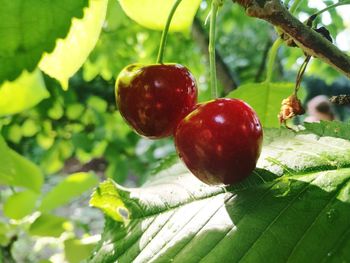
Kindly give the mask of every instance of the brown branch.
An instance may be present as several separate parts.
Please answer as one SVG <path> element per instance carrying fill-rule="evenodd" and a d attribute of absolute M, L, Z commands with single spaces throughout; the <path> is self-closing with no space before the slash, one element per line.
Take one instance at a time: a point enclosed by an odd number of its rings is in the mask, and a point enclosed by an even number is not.
<path fill-rule="evenodd" d="M 232 73 L 225 62 L 223 60 L 218 50 L 216 50 L 216 61 L 217 75 L 219 80 L 223 86 L 223 87 L 225 94 L 227 94 L 234 89 L 236 89 L 238 85 L 236 80 L 234 78 Z M 209 38 L 202 25 L 198 18 L 195 18 L 192 28 L 192 35 L 194 40 L 195 40 L 202 51 L 207 57 L 209 57 L 208 48 Z"/>
<path fill-rule="evenodd" d="M 328 64 L 349 78 L 350 78 L 350 57 L 339 49 L 325 38 L 314 30 L 309 28 L 292 15 L 279 0 L 236 0 L 236 2 L 245 8 L 247 15 L 265 20 L 266 21 L 277 27 L 286 35 L 294 41 L 298 47 L 299 47 L 307 54 L 320 59 Z"/>

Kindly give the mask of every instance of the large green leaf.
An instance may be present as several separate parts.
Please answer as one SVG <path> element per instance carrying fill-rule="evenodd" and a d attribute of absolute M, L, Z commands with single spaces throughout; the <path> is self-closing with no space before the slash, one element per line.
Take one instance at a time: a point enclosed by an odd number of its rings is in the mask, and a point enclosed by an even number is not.
<path fill-rule="evenodd" d="M 42 100 L 50 96 L 46 89 L 45 84 L 40 71 L 37 70 L 32 73 L 23 72 L 19 78 L 12 82 L 8 82 L 3 83 L 0 87 L 0 116 L 15 114 L 23 111 L 34 106 Z"/>
<path fill-rule="evenodd" d="M 282 100 L 288 97 L 293 91 L 295 84 L 293 83 L 252 83 L 250 84 L 243 85 L 238 88 L 230 93 L 227 97 L 234 98 L 238 98 L 243 100 L 249 104 L 255 110 L 259 117 L 262 124 L 265 128 L 280 127 L 279 121 L 277 116 L 280 111 L 281 105 Z"/>
<path fill-rule="evenodd" d="M 256 169 L 251 176 L 241 183 L 230 187 L 204 185 L 192 175 L 188 171 L 182 164 L 176 164 L 155 176 L 153 181 L 140 188 L 132 189 L 123 188 L 111 181 L 104 182 L 94 193 L 91 203 L 109 215 L 101 242 L 94 255 L 91 262 L 221 262 L 264 262 L 268 259 L 272 262 L 346 262 L 350 260 L 350 171 L 350 142 L 341 139 L 311 135 L 296 135 L 284 130 L 265 132 L 266 140 L 258 166 L 266 169 Z"/>
<path fill-rule="evenodd" d="M 83 13 L 83 8 L 88 4 L 88 0 L 54 0 L 50 1 L 30 0 L 22 1 L 24 0 L 0 0 L 0 15 L 1 19 L 0 34 L 0 84 L 5 80 L 13 80 L 17 78 L 23 70 L 33 71 L 37 65 L 44 51 L 45 52 L 50 52 L 54 49 L 57 39 L 65 37 L 68 32 L 73 17 L 81 17 Z"/>
<path fill-rule="evenodd" d="M 68 79 L 73 76 L 83 64 L 92 50 L 95 46 L 99 37 L 105 17 L 107 8 L 108 0 L 90 0 L 89 7 L 85 9 L 83 19 L 73 19 L 72 25 L 66 38 L 58 40 L 55 48 L 53 52 L 49 54 L 45 54 L 39 64 L 40 68 L 46 73 L 52 77 L 60 81 L 61 84 L 64 89 L 68 88 Z"/>
<path fill-rule="evenodd" d="M 98 180 L 97 176 L 91 173 L 85 173 L 81 172 L 81 173 L 72 174 L 64 179 L 49 192 L 43 197 L 42 203 L 40 209 L 42 211 L 47 212 L 58 207 L 63 205 L 69 202 L 74 198 L 79 196 L 86 191 L 92 188 L 98 184 Z"/>
<path fill-rule="evenodd" d="M 174 0 L 137 0 L 139 1 L 131 0 L 120 0 L 119 2 L 127 15 L 132 19 L 141 25 L 148 28 L 158 30 L 163 30 L 164 27 L 171 8 L 175 2 Z M 199 0 L 183 0 L 178 7 L 174 16 L 170 27 L 170 31 L 181 31 L 188 30 L 192 23 L 194 17 L 201 1 Z"/>

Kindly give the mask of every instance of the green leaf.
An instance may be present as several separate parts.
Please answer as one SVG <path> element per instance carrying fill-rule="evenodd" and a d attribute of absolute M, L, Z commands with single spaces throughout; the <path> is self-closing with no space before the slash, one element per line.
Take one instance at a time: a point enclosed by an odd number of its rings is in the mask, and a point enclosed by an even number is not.
<path fill-rule="evenodd" d="M 42 214 L 31 224 L 29 229 L 28 231 L 30 235 L 35 236 L 55 237 L 59 237 L 63 232 L 72 228 L 71 224 L 64 218 L 49 214 Z"/>
<path fill-rule="evenodd" d="M 279 121 L 277 116 L 280 111 L 281 105 L 282 100 L 288 97 L 293 91 L 295 84 L 293 83 L 254 83 L 241 86 L 229 94 L 227 97 L 232 98 L 236 98 L 241 99 L 248 103 L 256 112 L 259 117 L 262 124 L 265 128 L 271 128 L 280 126 Z"/>
<path fill-rule="evenodd" d="M 98 180 L 97 176 L 91 173 L 77 173 L 71 175 L 67 177 L 57 185 L 49 192 L 44 196 L 41 204 L 40 211 L 47 212 L 70 202 L 74 198 L 79 196 L 86 191 L 94 187 L 98 184 Z"/>
<path fill-rule="evenodd" d="M 98 208 L 102 210 L 106 214 L 112 218 L 117 221 L 123 222 L 129 220 L 129 211 L 122 199 L 119 192 L 115 190 L 117 188 L 111 180 L 107 180 L 99 185 L 95 192 L 94 192 L 90 201 L 90 205 Z"/>
<path fill-rule="evenodd" d="M 36 192 L 40 192 L 43 181 L 43 176 L 40 170 L 36 165 L 14 151 L 7 147 L 6 143 L 0 135 L 0 184 L 16 186 L 21 186 L 32 190 Z"/>
<path fill-rule="evenodd" d="M 75 104 L 68 105 L 66 110 L 68 111 L 66 113 L 67 117 L 71 120 L 76 120 L 80 118 L 83 113 L 85 108 L 84 107 L 83 105 L 78 103 L 73 103 Z"/>
<path fill-rule="evenodd" d="M 96 243 L 92 242 L 87 243 L 83 240 L 75 239 L 68 239 L 64 241 L 64 246 L 65 256 L 66 260 L 70 263 L 79 263 L 83 261 L 85 259 L 89 258 L 93 249 L 96 245 Z"/>
<path fill-rule="evenodd" d="M 350 121 L 346 122 L 334 121 L 322 121 L 319 123 L 314 122 L 312 123 L 304 122 L 304 125 L 306 129 L 306 132 L 311 132 L 317 135 L 322 136 L 330 136 L 350 140 Z"/>
<path fill-rule="evenodd" d="M 4 205 L 4 212 L 5 216 L 6 216 L 13 219 L 20 219 L 32 213 L 35 207 L 37 199 L 38 199 L 38 193 L 32 192 L 34 191 L 26 190 L 28 191 L 19 192 L 12 195 L 7 199 Z"/>
<path fill-rule="evenodd" d="M 269 170 L 256 169 L 245 181 L 229 187 L 205 185 L 198 180 L 181 164 L 177 164 L 161 172 L 150 182 L 141 188 L 131 189 L 124 188 L 110 181 L 102 183 L 92 197 L 91 203 L 104 211 L 108 216 L 102 239 L 91 262 L 241 262 L 262 262 L 273 255 L 273 262 L 317 262 L 322 260 L 332 262 L 346 262 L 350 260 L 350 254 L 348 247 L 350 240 L 350 167 L 350 142 L 341 139 L 311 135 L 297 135 L 285 130 L 265 131 L 266 140 L 258 166 Z M 128 217 L 118 216 L 116 211 L 121 208 L 128 212 Z M 334 166 L 328 166 L 331 159 L 336 162 Z M 342 160 L 335 160 L 344 154 Z M 268 161 L 272 167 L 265 166 Z M 294 155 L 303 155 L 299 159 Z"/>
<path fill-rule="evenodd" d="M 73 19 L 71 28 L 66 38 L 62 40 L 58 40 L 55 48 L 53 52 L 49 54 L 45 54 L 40 62 L 39 66 L 45 73 L 59 81 L 64 89 L 68 89 L 68 79 L 73 76 L 83 64 L 95 46 L 99 37 L 106 14 L 108 0 L 89 0 L 89 7 L 84 10 L 84 15 L 82 19 Z"/>
<path fill-rule="evenodd" d="M 11 150 L 10 153 L 11 158 L 14 165 L 15 173 L 14 173 L 12 182 L 9 183 L 12 185 L 17 186 L 21 186 L 32 190 L 36 192 L 40 192 L 42 184 L 43 184 L 43 175 L 41 171 L 38 166 L 33 163 L 25 158 L 14 151 Z"/>
<path fill-rule="evenodd" d="M 136 1 L 128 0 L 120 0 L 119 2 L 127 15 L 132 19 L 141 25 L 148 28 L 158 30 L 163 30 L 168 16 L 171 9 L 174 3 L 174 0 L 140 0 Z M 201 1 L 199 0 L 183 0 L 177 9 L 172 21 L 170 28 L 171 31 L 182 31 L 189 30 Z"/>
<path fill-rule="evenodd" d="M 11 182 L 13 177 L 15 173 L 15 169 L 13 161 L 10 155 L 10 150 L 2 136 L 0 134 L 0 185 L 7 184 Z"/>
<path fill-rule="evenodd" d="M 302 171 L 304 172 L 319 171 L 331 169 L 337 169 L 350 166 L 350 142 L 345 140 L 329 137 L 319 137 L 313 134 L 302 134 L 295 136 L 294 133 L 286 129 L 277 129 L 265 131 L 263 150 L 256 166 L 270 171 L 277 175 L 290 174 L 294 174 Z"/>
<path fill-rule="evenodd" d="M 13 82 L 7 82 L 3 83 L 0 87 L 0 116 L 15 114 L 21 112 L 34 106 L 44 99 L 50 96 L 46 89 L 44 81 L 42 75 L 38 69 L 32 73 L 25 72 L 17 79 Z"/>
<path fill-rule="evenodd" d="M 3 246 L 7 246 L 11 239 L 9 235 L 10 229 L 9 225 L 2 222 L 0 222 L 0 245 Z M 1 256 L 1 253 L 0 255 Z M 0 258 L 1 260 L 1 257 Z"/>
<path fill-rule="evenodd" d="M 0 30 L 1 41 L 0 42 L 0 84 L 5 80 L 13 80 L 17 78 L 23 70 L 33 71 L 37 65 L 44 51 L 45 52 L 51 52 L 54 48 L 56 43 L 56 39 L 65 37 L 68 32 L 73 17 L 81 17 L 83 13 L 83 8 L 88 4 L 87 0 L 53 0 L 48 2 L 35 0 L 29 0 L 25 1 L 19 0 L 0 0 L 0 16 L 2 19 Z"/>
<path fill-rule="evenodd" d="M 33 136 L 39 131 L 40 127 L 35 121 L 31 119 L 27 119 L 23 124 L 21 128 L 22 128 L 22 132 L 23 136 L 27 137 L 31 137 Z"/>

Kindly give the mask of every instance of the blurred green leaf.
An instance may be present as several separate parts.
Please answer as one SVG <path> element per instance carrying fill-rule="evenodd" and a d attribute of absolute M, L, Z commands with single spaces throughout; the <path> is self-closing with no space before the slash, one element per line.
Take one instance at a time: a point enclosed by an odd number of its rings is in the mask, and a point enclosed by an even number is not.
<path fill-rule="evenodd" d="M 248 103 L 256 112 L 259 117 L 262 124 L 264 128 L 268 128 L 279 127 L 280 125 L 279 121 L 277 116 L 280 111 L 281 105 L 282 100 L 286 98 L 292 94 L 295 84 L 293 83 L 254 83 L 241 86 L 237 89 L 231 92 L 227 97 L 232 98 L 236 98 L 241 99 Z"/>
<path fill-rule="evenodd" d="M 59 102 L 55 102 L 53 105 L 53 107 L 49 109 L 48 114 L 49 117 L 55 120 L 59 120 L 63 116 L 64 112 L 63 107 Z"/>
<path fill-rule="evenodd" d="M 14 163 L 10 155 L 10 150 L 2 136 L 0 134 L 0 185 L 7 184 L 9 184 L 13 179 L 14 173 L 15 175 L 15 170 Z"/>
<path fill-rule="evenodd" d="M 158 30 L 163 30 L 168 16 L 171 9 L 174 3 L 174 0 L 140 0 L 136 1 L 124 0 L 120 0 L 119 2 L 127 15 L 132 19 L 141 25 L 148 28 Z M 183 0 L 178 7 L 174 16 L 170 27 L 170 31 L 182 31 L 189 30 L 200 3 L 202 0 Z"/>
<path fill-rule="evenodd" d="M 77 263 L 81 262 L 85 259 L 89 258 L 90 257 L 93 250 L 96 245 L 96 243 L 86 243 L 88 244 L 83 243 L 83 240 L 75 239 L 68 239 L 64 241 L 64 246 L 65 256 L 66 260 L 70 263 Z"/>
<path fill-rule="evenodd" d="M 38 166 L 12 150 L 10 150 L 9 154 L 12 159 L 14 166 L 14 173 L 13 180 L 10 185 L 25 187 L 32 190 L 36 192 L 40 192 L 43 181 L 43 175 Z"/>
<path fill-rule="evenodd" d="M 8 147 L 2 137 L 0 135 L 0 184 L 10 185 L 17 186 L 21 186 L 32 190 L 36 192 L 39 192 L 43 183 L 43 176 L 39 168 L 33 163 L 17 153 Z"/>
<path fill-rule="evenodd" d="M 98 112 L 102 113 L 106 111 L 107 109 L 107 105 L 106 101 L 96 96 L 90 96 L 88 99 L 87 103 L 89 107 L 90 107 Z"/>
<path fill-rule="evenodd" d="M 15 114 L 23 111 L 34 106 L 44 99 L 50 96 L 46 89 L 45 84 L 40 71 L 37 70 L 32 73 L 23 72 L 23 73 L 19 78 L 12 82 L 4 82 L 0 87 L 0 116 Z M 0 62 L 1 60 L 1 54 L 0 56 Z"/>
<path fill-rule="evenodd" d="M 24 137 L 31 137 L 33 136 L 39 131 L 40 127 L 35 121 L 31 119 L 27 119 L 22 125 L 22 133 Z"/>
<path fill-rule="evenodd" d="M 98 184 L 98 179 L 95 174 L 89 173 L 77 173 L 71 175 L 67 177 L 57 185 L 49 192 L 43 197 L 41 206 L 39 207 L 40 211 L 47 212 L 70 202 L 74 198 L 79 196 L 86 191 L 94 187 Z"/>
<path fill-rule="evenodd" d="M 67 117 L 71 120 L 76 120 L 80 118 L 83 113 L 84 109 L 85 109 L 83 105 L 78 103 L 73 103 L 75 104 L 68 105 L 66 109 L 66 111 Z"/>
<path fill-rule="evenodd" d="M 123 184 L 126 180 L 128 176 L 129 168 L 129 164 L 128 159 L 120 155 L 117 155 L 112 158 L 108 158 L 112 160 L 109 164 L 106 170 L 106 176 L 113 179 L 116 183 Z"/>
<path fill-rule="evenodd" d="M 62 233 L 71 228 L 71 224 L 64 218 L 49 214 L 42 214 L 31 224 L 29 229 L 28 231 L 30 235 L 34 236 L 55 237 L 59 237 Z"/>
<path fill-rule="evenodd" d="M 35 207 L 37 199 L 38 199 L 38 193 L 33 192 L 33 191 L 28 190 L 21 192 L 15 193 L 9 197 L 6 201 L 4 205 L 4 215 L 8 217 L 8 218 L 17 219 L 17 220 L 22 218 L 32 213 Z"/>
<path fill-rule="evenodd" d="M 8 139 L 10 141 L 14 143 L 19 143 L 21 141 L 22 137 L 22 130 L 19 124 L 14 123 L 14 124 L 8 127 L 6 136 Z"/>
<path fill-rule="evenodd" d="M 23 70 L 33 71 L 38 63 L 44 52 L 49 52 L 54 49 L 57 39 L 64 37 L 67 33 L 71 24 L 72 17 L 78 17 L 82 16 L 84 7 L 88 4 L 88 0 L 53 0 L 49 2 L 33 0 L 21 1 L 23 0 L 0 0 L 0 16 L 2 19 L 2 25 L 0 28 L 0 34 L 2 41 L 0 41 L 0 84 L 5 80 L 13 80 L 17 78 Z"/>
<path fill-rule="evenodd" d="M 0 222 L 0 246 L 5 246 L 9 243 L 10 239 L 10 236 L 9 238 L 8 234 L 10 230 L 10 229 L 9 225 L 2 222 Z M 1 261 L 1 253 L 0 255 L 0 263 Z"/>
<path fill-rule="evenodd" d="M 45 54 L 39 65 L 40 69 L 50 76 L 59 80 L 64 89 L 68 88 L 68 79 L 73 76 L 83 64 L 95 45 L 97 41 L 105 18 L 108 0 L 89 0 L 89 7 L 84 10 L 84 15 L 82 19 L 73 19 L 71 28 L 66 38 L 62 40 L 58 40 L 55 48 L 53 52 L 49 54 Z"/>

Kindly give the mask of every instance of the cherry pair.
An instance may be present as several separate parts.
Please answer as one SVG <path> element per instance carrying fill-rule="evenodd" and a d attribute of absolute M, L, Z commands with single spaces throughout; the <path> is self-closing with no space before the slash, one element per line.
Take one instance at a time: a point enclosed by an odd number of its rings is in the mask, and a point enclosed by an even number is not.
<path fill-rule="evenodd" d="M 207 184 L 231 184 L 239 181 L 250 175 L 255 166 L 260 154 L 263 134 L 260 122 L 256 114 L 249 105 L 238 99 L 217 99 L 201 104 L 197 104 L 197 89 L 195 79 L 186 67 L 176 64 L 157 64 L 145 66 L 138 64 L 132 64 L 123 69 L 116 82 L 116 100 L 120 113 L 129 125 L 133 127 L 136 132 L 143 136 L 153 139 L 157 139 L 174 135 L 177 152 L 192 173 Z"/>

